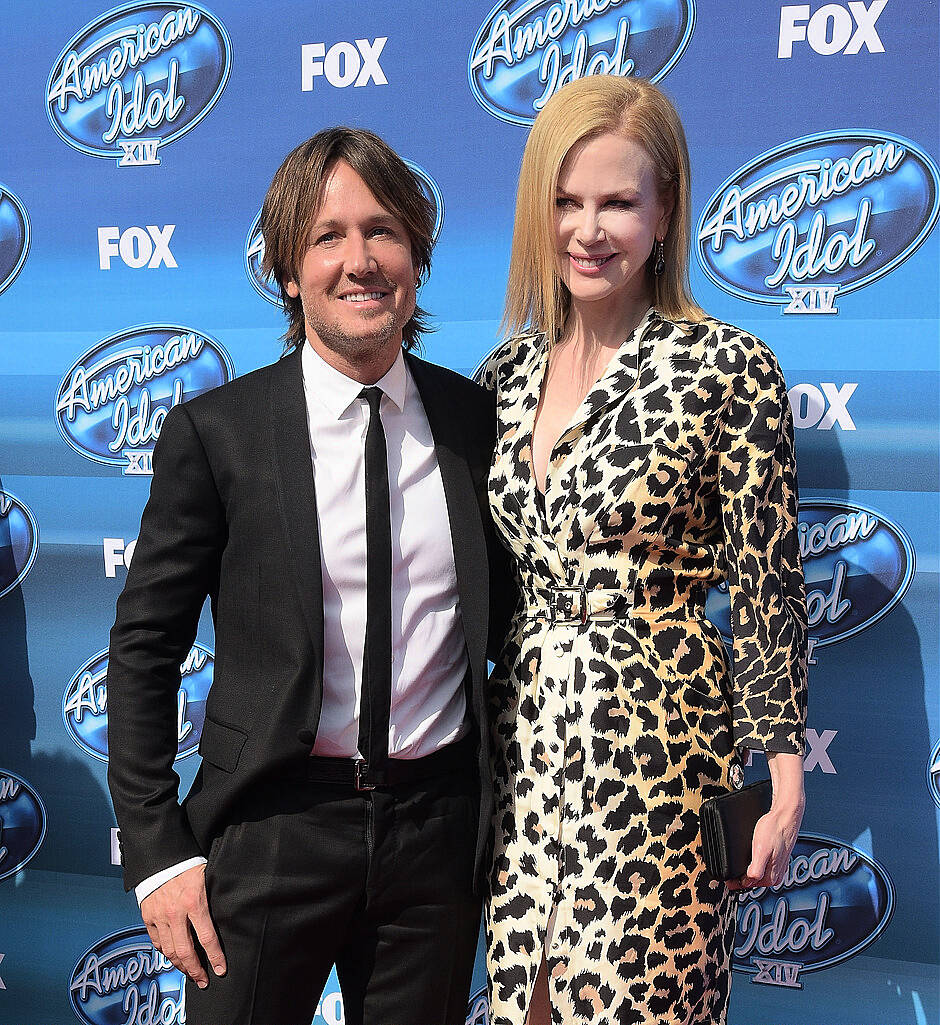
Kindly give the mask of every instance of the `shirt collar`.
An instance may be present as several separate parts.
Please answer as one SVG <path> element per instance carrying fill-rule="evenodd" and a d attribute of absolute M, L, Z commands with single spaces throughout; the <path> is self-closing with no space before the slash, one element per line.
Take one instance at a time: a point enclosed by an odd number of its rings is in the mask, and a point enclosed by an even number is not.
<path fill-rule="evenodd" d="M 340 419 L 347 410 L 358 398 L 364 386 L 343 374 L 328 363 L 305 340 L 302 352 L 302 371 L 305 391 L 309 398 L 319 402 L 334 419 Z M 399 411 L 403 411 L 408 390 L 408 375 L 403 355 L 403 350 L 399 349 L 395 360 L 389 370 L 376 384 Z"/>

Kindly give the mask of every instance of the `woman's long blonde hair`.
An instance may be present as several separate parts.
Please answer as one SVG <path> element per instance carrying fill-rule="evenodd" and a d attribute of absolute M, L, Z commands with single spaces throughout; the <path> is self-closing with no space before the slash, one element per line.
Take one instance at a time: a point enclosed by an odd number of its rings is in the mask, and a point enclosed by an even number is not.
<path fill-rule="evenodd" d="M 580 141 L 608 132 L 620 133 L 644 146 L 658 175 L 660 195 L 673 197 L 673 209 L 664 243 L 665 269 L 659 276 L 652 273 L 653 255 L 648 264 L 652 303 L 666 318 L 699 321 L 705 316 L 690 294 L 688 269 L 691 229 L 689 156 L 684 131 L 672 102 L 654 85 L 643 79 L 599 75 L 582 78 L 565 86 L 548 101 L 536 119 L 525 148 L 519 178 L 509 276 L 502 329 L 509 334 L 529 329 L 544 333 L 550 345 L 561 337 L 570 306 L 570 293 L 560 278 L 555 248 L 555 198 L 560 169 L 571 148 Z"/>

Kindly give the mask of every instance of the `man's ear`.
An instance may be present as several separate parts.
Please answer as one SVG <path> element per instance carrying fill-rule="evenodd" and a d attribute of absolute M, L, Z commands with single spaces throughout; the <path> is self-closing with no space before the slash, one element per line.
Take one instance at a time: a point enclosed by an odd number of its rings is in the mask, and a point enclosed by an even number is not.
<path fill-rule="evenodd" d="M 299 287 L 296 281 L 292 280 L 288 280 L 285 284 L 285 291 L 289 297 L 295 299 L 299 297 L 300 293 Z"/>

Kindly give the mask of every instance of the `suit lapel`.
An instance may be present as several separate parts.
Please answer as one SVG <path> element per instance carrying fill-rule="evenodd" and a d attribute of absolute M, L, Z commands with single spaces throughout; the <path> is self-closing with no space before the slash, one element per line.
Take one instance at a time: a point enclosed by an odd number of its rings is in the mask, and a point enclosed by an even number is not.
<path fill-rule="evenodd" d="M 296 352 L 281 359 L 272 378 L 268 397 L 270 441 L 275 457 L 275 474 L 279 507 L 288 544 L 287 561 L 291 567 L 313 648 L 322 672 L 323 644 L 323 610 L 321 565 L 310 441 L 301 365 L 301 351 Z"/>
<path fill-rule="evenodd" d="M 455 397 L 444 375 L 435 366 L 406 353 L 406 359 L 422 401 L 433 437 L 446 500 L 466 642 L 471 666 L 483 665 L 488 621 L 489 581 L 488 560 L 479 505 L 463 441 L 461 409 L 455 405 Z"/>

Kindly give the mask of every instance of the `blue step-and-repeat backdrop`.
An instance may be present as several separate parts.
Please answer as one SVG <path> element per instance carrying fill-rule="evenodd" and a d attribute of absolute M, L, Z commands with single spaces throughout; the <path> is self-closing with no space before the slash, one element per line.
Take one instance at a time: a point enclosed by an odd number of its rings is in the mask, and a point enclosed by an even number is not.
<path fill-rule="evenodd" d="M 706 310 L 764 337 L 784 366 L 797 427 L 802 533 L 811 627 L 811 693 L 806 757 L 807 814 L 787 877 L 778 888 L 741 894 L 730 1021 L 736 1025 L 926 1025 L 938 1022 L 938 774 L 938 398 L 938 11 L 934 0 L 783 4 L 776 0 L 522 0 L 425 3 L 143 0 L 108 9 L 107 0 L 5 1 L 0 19 L 0 903 L 0 1022 L 16 1025 L 167 1025 L 185 1020 L 180 975 L 151 948 L 115 865 L 113 816 L 107 792 L 107 636 L 148 491 L 151 449 L 170 406 L 277 358 L 283 322 L 276 298 L 257 273 L 263 245 L 256 222 L 267 183 L 286 152 L 318 129 L 341 122 L 377 130 L 412 164 L 437 206 L 439 242 L 422 302 L 437 318 L 425 354 L 469 375 L 496 342 L 508 259 L 516 177 L 528 128 L 543 100 L 568 80 L 586 74 L 644 75 L 660 82 L 677 104 L 687 129 L 694 171 L 693 289 Z M 180 778 L 192 781 L 214 653 L 206 615 L 184 668 L 178 705 Z M 342 1001 L 333 978 L 319 1003 L 316 1025 L 342 1025 Z M 487 1022 L 483 966 L 478 959 L 467 1022 Z M 714 593 L 709 613 L 726 622 L 722 594 Z"/>

